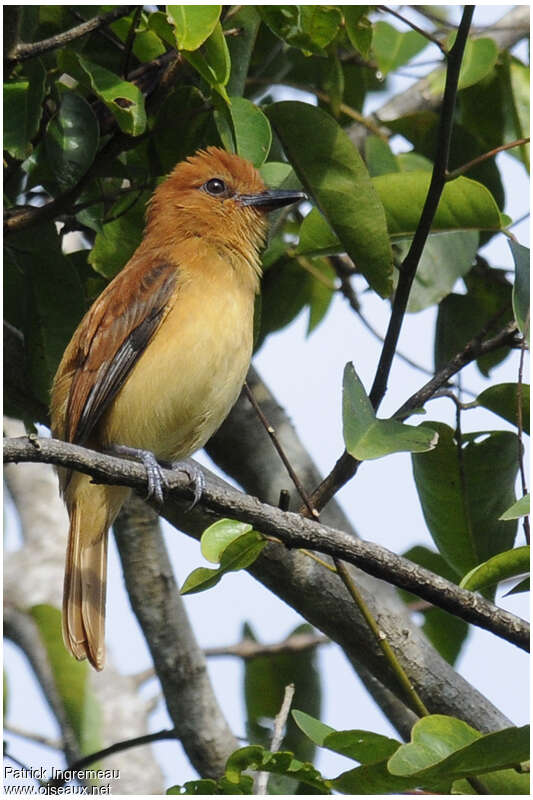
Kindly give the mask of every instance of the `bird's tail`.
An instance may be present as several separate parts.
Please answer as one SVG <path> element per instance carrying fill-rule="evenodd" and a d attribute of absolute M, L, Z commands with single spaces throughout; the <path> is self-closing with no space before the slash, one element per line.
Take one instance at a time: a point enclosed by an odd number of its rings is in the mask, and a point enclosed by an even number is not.
<path fill-rule="evenodd" d="M 70 522 L 65 571 L 62 624 L 64 644 L 79 661 L 86 657 L 97 670 L 103 669 L 105 658 L 105 613 L 107 570 L 107 549 L 108 531 L 129 493 L 127 488 L 92 484 L 89 477 L 73 472 L 65 493 Z"/>

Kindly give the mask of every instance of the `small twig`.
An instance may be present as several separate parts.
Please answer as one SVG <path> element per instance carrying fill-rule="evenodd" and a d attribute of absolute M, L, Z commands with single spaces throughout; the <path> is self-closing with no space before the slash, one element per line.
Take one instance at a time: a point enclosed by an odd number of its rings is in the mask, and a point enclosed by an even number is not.
<path fill-rule="evenodd" d="M 129 68 L 129 63 L 136 34 L 136 30 L 143 8 L 142 6 L 137 6 L 133 15 L 131 23 L 129 28 L 121 63 L 121 73 L 125 80 L 127 79 Z"/>
<path fill-rule="evenodd" d="M 264 79 L 256 77 L 247 77 L 246 84 L 256 84 L 270 86 L 275 83 L 292 88 L 312 93 L 319 99 L 326 103 L 331 103 L 331 99 L 328 94 L 312 86 L 284 80 L 275 81 L 271 79 Z M 372 133 L 387 142 L 390 135 L 372 120 L 364 116 L 354 108 L 343 103 L 339 103 L 339 111 L 365 127 Z"/>
<path fill-rule="evenodd" d="M 55 750 L 62 750 L 64 746 L 63 740 L 53 739 L 35 732 L 22 729 L 10 724 L 4 724 L 4 728 L 5 732 L 34 742 Z"/>
<path fill-rule="evenodd" d="M 378 5 L 376 8 L 397 18 L 429 41 L 437 46 L 444 55 L 446 55 L 447 51 L 445 47 L 437 38 L 414 23 L 396 11 L 384 5 Z"/>
<path fill-rule="evenodd" d="M 56 48 L 62 47 L 89 33 L 103 27 L 116 20 L 130 13 L 134 6 L 119 6 L 106 14 L 100 15 L 86 21 L 75 27 L 38 42 L 30 43 L 19 42 L 14 49 L 8 56 L 7 60 L 8 64 L 21 62 L 28 59 L 42 54 Z"/>
<path fill-rule="evenodd" d="M 270 747 L 272 752 L 277 752 L 281 746 L 287 721 L 295 691 L 295 684 L 289 684 L 285 689 L 284 696 L 280 710 L 275 718 L 274 725 L 273 734 Z M 267 794 L 267 788 L 269 772 L 260 772 L 255 776 L 253 794 Z"/>
<path fill-rule="evenodd" d="M 334 561 L 338 572 L 344 584 L 372 632 L 389 665 L 403 690 L 411 708 L 420 716 L 427 716 L 429 712 L 411 683 L 405 671 L 398 660 L 385 635 L 370 612 L 349 571 L 344 563 L 335 557 Z"/>
<path fill-rule="evenodd" d="M 277 437 L 274 427 L 269 423 L 264 414 L 246 381 L 244 387 L 245 392 L 261 422 L 272 442 L 289 474 L 293 483 L 312 518 L 318 519 L 319 513 L 312 505 L 302 483 L 296 474 Z"/>
<path fill-rule="evenodd" d="M 246 660 L 262 657 L 276 656 L 282 654 L 290 654 L 304 651 L 325 644 L 329 644 L 330 640 L 321 634 L 293 634 L 283 641 L 272 644 L 262 644 L 246 638 L 234 645 L 205 648 L 204 653 L 206 657 L 234 656 Z"/>
<path fill-rule="evenodd" d="M 71 774 L 83 770 L 90 765 L 116 753 L 154 742 L 159 741 L 177 738 L 177 733 L 175 729 L 166 729 L 155 733 L 148 734 L 130 739 L 117 742 L 107 747 L 83 757 L 72 763 L 61 773 L 57 773 L 57 777 L 47 782 L 45 785 L 51 788 L 57 788 L 65 785 L 71 779 Z"/>
<path fill-rule="evenodd" d="M 464 174 L 477 165 L 497 155 L 498 153 L 529 143 L 530 139 L 529 137 L 525 137 L 506 144 L 501 145 L 481 155 L 461 166 L 451 171 L 446 173 L 445 180 L 450 181 Z"/>

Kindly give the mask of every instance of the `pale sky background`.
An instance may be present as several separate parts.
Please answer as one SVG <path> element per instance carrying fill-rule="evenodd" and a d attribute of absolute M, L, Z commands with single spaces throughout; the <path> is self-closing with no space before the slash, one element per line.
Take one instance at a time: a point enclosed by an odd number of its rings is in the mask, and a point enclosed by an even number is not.
<path fill-rule="evenodd" d="M 323 473 L 328 473 L 343 449 L 341 414 L 342 372 L 347 361 L 352 361 L 368 391 L 382 346 L 365 329 L 340 295 L 317 330 L 306 339 L 307 312 L 303 312 L 287 329 L 270 336 L 253 363 L 292 419 L 300 437 Z M 423 518 L 412 477 L 411 460 L 405 453 L 367 463 L 337 496 L 361 537 L 402 553 L 414 544 L 433 546 Z M 243 621 L 248 620 L 263 642 L 278 642 L 302 621 L 300 616 L 244 572 L 226 576 L 214 590 L 184 598 L 200 646 L 231 645 L 239 640 Z M 485 631 L 473 628 L 455 668 L 516 724 L 525 724 L 529 718 L 527 654 Z M 357 728 L 397 736 L 368 695 L 337 645 L 322 647 L 318 654 L 323 686 L 323 721 L 338 729 Z M 109 565 L 108 624 L 109 656 L 120 670 L 141 672 L 152 664 L 125 594 L 116 549 L 112 539 Z M 10 642 L 5 646 L 5 664 L 10 686 L 8 722 L 56 738 L 60 733 L 34 680 L 28 674 L 24 657 Z M 219 701 L 235 734 L 244 737 L 243 665 L 235 658 L 210 659 L 209 669 Z M 398 349 L 431 370 L 435 309 L 406 317 Z M 528 179 L 525 170 L 511 155 L 498 156 L 506 193 L 506 213 L 516 220 L 529 209 Z M 424 375 L 397 359 L 390 376 L 389 390 L 379 414 L 386 417 L 427 380 Z M 203 563 L 198 543 L 165 524 L 165 537 L 178 580 L 181 584 L 190 571 Z M 155 746 L 168 786 L 194 778 L 195 772 L 176 742 L 160 742 Z M 55 752 L 9 734 L 9 751 L 31 766 L 64 766 Z M 384 335 L 391 305 L 370 293 L 360 296 L 366 318 Z M 493 414 L 477 410 L 462 414 L 463 431 L 513 429 Z M 498 235 L 483 252 L 491 265 L 512 270 L 513 264 L 506 238 Z M 315 764 L 331 778 L 354 763 L 327 751 L 320 751 Z M 454 424 L 455 409 L 450 400 L 442 399 L 427 404 L 427 417 Z M 517 381 L 518 353 L 492 372 L 491 383 Z M 486 5 L 477 7 L 473 22 L 477 25 L 499 19 L 510 7 Z M 477 393 L 488 385 L 473 364 L 462 372 L 464 386 Z M 527 594 L 498 600 L 503 607 L 524 617 L 528 612 Z M 161 701 L 151 719 L 151 731 L 172 726 Z M 529 245 L 529 219 L 512 229 L 520 243 Z M 8 523 L 6 533 L 6 550 L 16 547 L 17 536 Z M 393 94 L 413 81 L 397 77 L 390 81 Z M 383 95 L 368 98 L 366 114 L 384 102 Z M 150 696 L 158 692 L 155 679 L 142 689 Z M 197 460 L 214 468 L 203 452 Z M 432 56 L 429 47 L 420 56 L 425 62 Z M 362 292 L 365 282 L 359 278 L 354 287 Z M 520 527 L 516 543 L 523 544 L 523 532 Z M 402 24 L 388 18 L 397 28 Z"/>

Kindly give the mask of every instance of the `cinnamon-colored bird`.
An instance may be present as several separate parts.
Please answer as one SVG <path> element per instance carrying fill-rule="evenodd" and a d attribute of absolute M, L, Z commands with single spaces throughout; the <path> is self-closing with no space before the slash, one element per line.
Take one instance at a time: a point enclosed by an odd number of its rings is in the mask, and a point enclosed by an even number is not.
<path fill-rule="evenodd" d="M 52 434 L 58 438 L 97 449 L 129 454 L 134 447 L 146 463 L 151 494 L 161 495 L 156 459 L 175 462 L 201 448 L 221 424 L 239 395 L 252 354 L 254 297 L 258 290 L 261 271 L 259 254 L 266 234 L 266 211 L 304 199 L 300 192 L 268 191 L 252 163 L 212 146 L 182 162 L 156 190 L 149 205 L 144 238 L 129 262 L 104 290 L 82 320 L 66 349 L 53 383 L 51 408 Z M 70 518 L 63 601 L 63 635 L 65 644 L 77 659 L 87 658 L 98 671 L 104 667 L 104 638 L 107 548 L 108 531 L 131 490 L 124 487 L 93 484 L 87 475 L 63 469 L 59 470 L 60 484 Z"/>

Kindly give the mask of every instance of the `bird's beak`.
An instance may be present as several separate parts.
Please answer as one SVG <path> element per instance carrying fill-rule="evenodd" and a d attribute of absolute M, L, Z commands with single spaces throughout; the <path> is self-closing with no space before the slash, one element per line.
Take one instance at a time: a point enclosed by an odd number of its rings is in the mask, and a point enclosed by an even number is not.
<path fill-rule="evenodd" d="M 235 199 L 241 206 L 252 206 L 267 211 L 271 211 L 281 207 L 305 200 L 307 200 L 307 196 L 304 192 L 281 190 L 267 190 L 258 194 L 242 195 L 237 195 Z"/>

